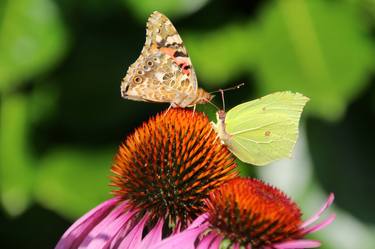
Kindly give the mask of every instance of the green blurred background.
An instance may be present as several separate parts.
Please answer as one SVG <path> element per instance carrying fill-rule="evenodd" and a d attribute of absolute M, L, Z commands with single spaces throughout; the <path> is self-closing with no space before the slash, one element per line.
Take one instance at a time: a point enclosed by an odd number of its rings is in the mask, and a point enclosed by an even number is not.
<path fill-rule="evenodd" d="M 297 201 L 307 216 L 317 209 L 329 192 L 335 192 L 336 198 L 333 210 L 338 216 L 334 224 L 310 238 L 323 240 L 323 248 L 364 249 L 375 248 L 375 162 L 374 158 L 375 124 L 375 0 L 268 0 L 264 1 L 166 0 L 120 0 L 116 1 L 92 0 L 0 0 L 0 206 L 0 248 L 52 248 L 72 221 L 100 202 L 110 197 L 108 184 L 109 168 L 119 145 L 129 132 L 152 115 L 166 108 L 168 104 L 154 104 L 122 100 L 120 96 L 119 86 L 128 66 L 137 58 L 144 42 L 146 20 L 151 11 L 158 10 L 170 17 L 183 39 L 192 59 L 201 86 L 210 91 L 244 82 L 246 87 L 225 94 L 228 107 L 279 90 L 298 91 L 311 98 L 303 115 L 300 137 L 292 160 L 283 160 L 263 168 L 241 167 L 242 173 L 260 177 L 281 188 Z M 212 116 L 214 109 L 207 105 L 199 107 Z"/>

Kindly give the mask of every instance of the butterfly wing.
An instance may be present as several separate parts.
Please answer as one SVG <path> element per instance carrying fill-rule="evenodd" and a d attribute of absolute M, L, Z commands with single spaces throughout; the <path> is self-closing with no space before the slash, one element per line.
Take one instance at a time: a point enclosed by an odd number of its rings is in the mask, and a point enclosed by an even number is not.
<path fill-rule="evenodd" d="M 277 92 L 258 99 L 238 105 L 228 112 L 225 119 L 226 131 L 231 138 L 227 141 L 229 149 L 242 161 L 256 165 L 264 165 L 272 161 L 286 157 L 290 157 L 298 136 L 298 125 L 302 110 L 306 103 L 309 99 L 301 94 L 288 92 Z"/>
<path fill-rule="evenodd" d="M 165 16 L 158 12 L 154 12 L 149 18 L 147 23 L 146 38 L 145 44 L 139 57 L 129 68 L 121 84 L 121 93 L 124 98 L 136 100 L 158 102 L 169 102 L 185 107 L 191 98 L 195 98 L 198 87 L 196 76 L 186 49 L 183 44 L 182 40 L 170 20 Z"/>

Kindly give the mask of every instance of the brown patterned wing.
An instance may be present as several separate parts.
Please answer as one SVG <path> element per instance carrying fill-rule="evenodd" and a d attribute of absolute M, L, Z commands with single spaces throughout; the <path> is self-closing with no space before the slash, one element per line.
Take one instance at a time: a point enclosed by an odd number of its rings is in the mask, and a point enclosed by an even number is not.
<path fill-rule="evenodd" d="M 146 41 L 140 56 L 129 68 L 126 75 L 123 79 L 121 86 L 121 93 L 124 98 L 134 100 L 156 102 L 168 102 L 175 106 L 185 107 L 191 105 L 197 97 L 197 79 L 189 57 L 181 39 L 170 20 L 162 14 L 158 12 L 154 12 L 149 18 L 147 24 Z"/>

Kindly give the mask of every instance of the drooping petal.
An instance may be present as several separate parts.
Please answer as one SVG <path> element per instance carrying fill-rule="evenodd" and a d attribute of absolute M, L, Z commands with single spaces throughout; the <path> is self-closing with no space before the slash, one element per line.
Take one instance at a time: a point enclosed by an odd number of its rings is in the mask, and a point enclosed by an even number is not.
<path fill-rule="evenodd" d="M 302 232 L 302 233 L 307 234 L 315 232 L 320 230 L 323 229 L 330 224 L 335 220 L 336 216 L 337 215 L 333 214 L 326 219 L 320 223 L 317 224 L 311 227 L 303 229 Z"/>
<path fill-rule="evenodd" d="M 240 245 L 237 243 L 236 242 L 233 246 L 233 249 L 240 249 Z"/>
<path fill-rule="evenodd" d="M 181 229 L 181 222 L 177 222 L 176 226 L 175 227 L 172 232 L 172 235 L 180 233 Z"/>
<path fill-rule="evenodd" d="M 102 203 L 90 211 L 80 218 L 65 232 L 60 240 L 54 249 L 63 249 L 76 248 L 84 240 L 86 236 L 92 229 L 94 227 L 112 210 L 118 201 L 118 198 L 112 198 Z"/>
<path fill-rule="evenodd" d="M 109 244 L 112 240 L 117 234 L 126 222 L 133 216 L 134 212 L 125 212 L 124 214 L 124 209 L 128 204 L 125 202 L 119 205 L 100 222 L 88 233 L 83 241 L 78 248 L 82 249 L 87 248 L 101 248 L 105 246 L 103 245 Z"/>
<path fill-rule="evenodd" d="M 141 244 L 142 235 L 145 223 L 149 220 L 149 219 L 148 215 L 145 215 L 134 228 L 132 228 L 130 232 L 124 237 L 118 247 L 115 248 L 124 249 L 133 249 L 137 247 Z"/>
<path fill-rule="evenodd" d="M 146 235 L 141 244 L 137 249 L 147 249 L 151 247 L 151 246 L 160 242 L 162 238 L 162 229 L 164 224 L 164 220 L 163 219 L 159 219 L 159 220 L 153 229 Z"/>
<path fill-rule="evenodd" d="M 295 249 L 312 248 L 316 248 L 320 246 L 321 244 L 320 242 L 312 240 L 293 240 L 295 241 L 290 241 L 281 243 L 273 244 L 271 248 L 280 249 Z"/>
<path fill-rule="evenodd" d="M 334 194 L 332 193 L 331 192 L 327 200 L 323 205 L 318 212 L 304 222 L 301 226 L 301 228 L 304 228 L 308 226 L 318 220 L 322 214 L 326 209 L 330 207 L 334 200 Z"/>
<path fill-rule="evenodd" d="M 85 249 L 89 248 L 91 249 L 108 248 L 108 247 L 116 236 L 124 227 L 124 226 L 131 216 L 120 216 L 120 217 L 108 223 L 106 222 L 107 226 L 101 226 L 102 230 L 98 233 L 97 233 L 95 237 L 91 238 L 89 233 L 88 237 L 87 235 L 88 241 L 87 243 L 85 240 L 79 248 L 80 249 Z"/>
<path fill-rule="evenodd" d="M 197 247 L 197 249 L 206 249 L 210 248 L 210 246 L 216 238 L 217 237 L 216 233 L 210 232 L 212 233 L 207 234 L 201 241 Z"/>
<path fill-rule="evenodd" d="M 176 248 L 183 249 L 193 249 L 195 248 L 194 244 L 197 238 L 206 228 L 205 226 L 201 226 L 190 229 L 187 229 L 182 232 L 179 233 L 169 237 L 165 239 L 156 245 L 155 245 L 149 248 L 151 249 L 172 249 Z"/>
<path fill-rule="evenodd" d="M 206 213 L 203 214 L 196 218 L 193 222 L 189 227 L 190 228 L 194 228 L 201 225 L 205 222 L 206 222 L 208 218 L 208 214 Z"/>
<path fill-rule="evenodd" d="M 211 244 L 209 248 L 210 249 L 219 249 L 220 247 L 221 241 L 222 243 L 223 237 L 221 236 L 216 236 L 216 237 Z"/>

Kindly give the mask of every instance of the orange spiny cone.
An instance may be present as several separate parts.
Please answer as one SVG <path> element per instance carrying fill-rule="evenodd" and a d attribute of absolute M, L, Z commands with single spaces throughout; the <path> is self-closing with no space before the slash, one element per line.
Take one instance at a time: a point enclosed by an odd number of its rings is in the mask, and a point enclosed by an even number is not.
<path fill-rule="evenodd" d="M 200 214 L 204 205 L 203 201 L 208 195 L 210 191 L 236 175 L 233 170 L 235 167 L 234 160 L 229 151 L 221 143 L 211 126 L 207 117 L 201 113 L 183 109 L 172 109 L 160 114 L 146 122 L 127 138 L 119 150 L 112 168 L 113 175 L 111 184 L 117 188 L 112 192 L 122 199 L 129 201 L 134 208 L 150 213 L 152 217 L 167 217 L 172 224 L 179 224 L 183 227 Z"/>

